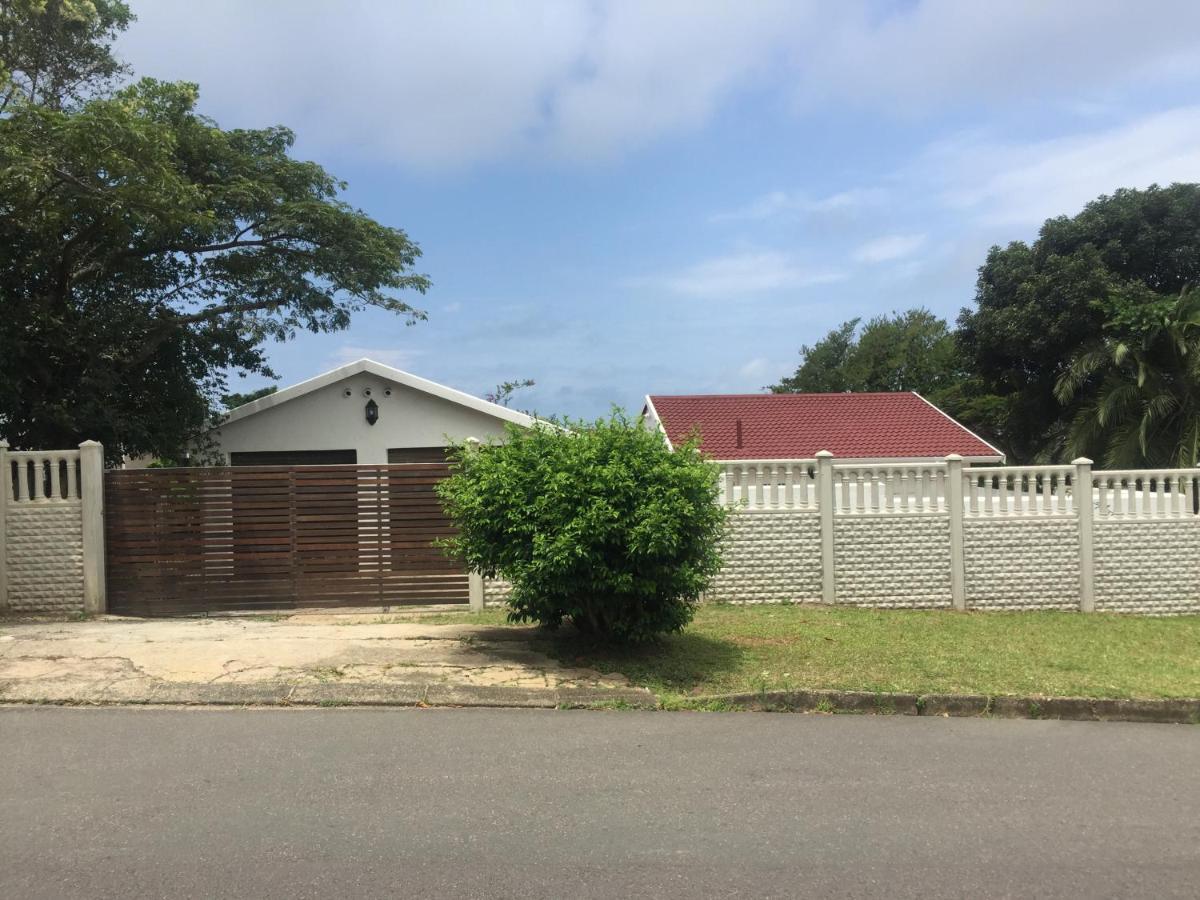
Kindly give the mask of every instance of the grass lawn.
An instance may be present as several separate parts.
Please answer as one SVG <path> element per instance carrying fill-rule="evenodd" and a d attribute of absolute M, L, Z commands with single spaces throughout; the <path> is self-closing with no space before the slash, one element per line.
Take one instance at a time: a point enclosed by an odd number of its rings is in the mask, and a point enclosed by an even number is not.
<path fill-rule="evenodd" d="M 801 688 L 926 693 L 1108 697 L 1117 698 L 1200 697 L 1200 616 L 1164 618 L 1049 612 L 960 613 L 949 611 L 874 610 L 845 607 L 704 605 L 686 631 L 649 646 L 628 650 L 598 647 L 565 634 L 552 642 L 552 654 L 567 663 L 622 673 L 659 694 L 667 705 L 688 706 L 692 697 L 721 693 Z M 503 623 L 503 610 L 490 610 L 452 620 Z"/>

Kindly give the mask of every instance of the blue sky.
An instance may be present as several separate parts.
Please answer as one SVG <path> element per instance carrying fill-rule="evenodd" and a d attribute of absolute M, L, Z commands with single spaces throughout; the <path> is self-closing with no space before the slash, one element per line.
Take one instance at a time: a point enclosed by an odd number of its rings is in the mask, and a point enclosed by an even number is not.
<path fill-rule="evenodd" d="M 197 81 L 203 110 L 227 128 L 285 124 L 297 131 L 296 155 L 316 160 L 349 183 L 348 200 L 386 224 L 402 227 L 421 245 L 433 290 L 415 301 L 430 317 L 412 328 L 385 314 L 363 314 L 346 333 L 311 335 L 269 349 L 284 385 L 362 355 L 477 394 L 511 377 L 537 380 L 514 404 L 548 413 L 597 416 L 614 403 L 635 409 L 644 394 L 755 391 L 794 370 L 798 350 L 846 319 L 923 305 L 950 319 L 972 299 L 976 271 L 991 244 L 1032 238 L 1045 217 L 1076 213 L 1086 201 L 1118 187 L 1200 180 L 1200 2 L 938 1 L 881 3 L 761 2 L 319 2 L 315 0 L 134 0 L 138 19 L 118 47 L 139 75 Z"/>

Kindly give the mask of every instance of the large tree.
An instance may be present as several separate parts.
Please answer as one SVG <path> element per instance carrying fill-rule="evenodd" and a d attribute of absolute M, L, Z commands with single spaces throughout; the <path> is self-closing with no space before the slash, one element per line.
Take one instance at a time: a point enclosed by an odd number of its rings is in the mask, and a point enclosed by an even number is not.
<path fill-rule="evenodd" d="M 831 331 L 814 345 L 801 347 L 801 363 L 793 374 L 770 388 L 775 392 L 913 391 L 935 397 L 958 385 L 964 378 L 953 337 L 946 322 L 924 308 L 917 308 L 887 316 L 876 316 L 859 328 L 860 319 L 849 320 Z"/>
<path fill-rule="evenodd" d="M 16 446 L 68 446 L 88 437 L 103 441 L 112 457 L 132 453 L 175 457 L 218 412 L 228 370 L 269 374 L 263 343 L 289 339 L 300 329 L 319 332 L 346 328 L 353 313 L 371 305 L 415 320 L 423 315 L 401 297 L 404 290 L 424 292 L 429 280 L 412 270 L 420 251 L 403 231 L 382 225 L 338 198 L 344 185 L 316 164 L 291 158 L 293 134 L 283 127 L 226 131 L 196 111 L 197 87 L 146 80 L 108 94 L 89 81 L 92 94 L 76 103 L 71 89 L 51 103 L 22 89 L 15 92 L 0 123 L 0 433 Z"/>
<path fill-rule="evenodd" d="M 1056 388 L 1067 373 L 1072 360 L 1113 336 L 1104 330 L 1111 297 L 1122 298 L 1126 308 L 1172 300 L 1200 277 L 1200 184 L 1177 184 L 1140 190 L 1123 189 L 1088 204 L 1079 215 L 1047 220 L 1033 245 L 1015 241 L 1004 248 L 993 247 L 980 271 L 974 306 L 960 315 L 958 337 L 967 364 L 978 380 L 980 394 L 990 403 L 997 438 L 1017 460 L 1060 459 L 1071 455 L 1073 425 L 1080 411 L 1095 401 L 1100 378 L 1089 379 L 1056 396 Z"/>

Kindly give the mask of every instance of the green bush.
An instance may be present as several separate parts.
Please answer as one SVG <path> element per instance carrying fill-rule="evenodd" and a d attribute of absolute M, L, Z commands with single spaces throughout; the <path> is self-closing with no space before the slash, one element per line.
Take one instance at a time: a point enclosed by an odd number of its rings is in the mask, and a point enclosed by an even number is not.
<path fill-rule="evenodd" d="M 511 581 L 510 621 L 537 622 L 554 629 L 569 619 L 582 632 L 606 639 L 634 642 L 682 629 L 692 618 L 698 598 L 720 566 L 719 546 L 727 513 L 717 503 L 717 467 L 703 459 L 693 443 L 669 451 L 659 434 L 617 412 L 610 419 L 560 428 L 546 423 L 527 430 L 510 425 L 505 443 L 454 447 L 453 474 L 438 487 L 446 509 L 461 531 L 444 545 L 474 570 Z"/>

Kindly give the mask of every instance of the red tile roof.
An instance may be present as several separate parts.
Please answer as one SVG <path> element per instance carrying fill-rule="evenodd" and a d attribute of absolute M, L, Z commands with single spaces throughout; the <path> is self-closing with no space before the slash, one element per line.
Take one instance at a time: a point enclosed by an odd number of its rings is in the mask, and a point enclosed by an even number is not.
<path fill-rule="evenodd" d="M 648 397 L 672 444 L 682 443 L 695 428 L 700 432 L 702 450 L 717 459 L 806 459 L 825 449 L 842 458 L 931 458 L 957 453 L 965 457 L 1000 457 L 1001 453 L 915 393 L 841 393 L 829 394 L 655 395 Z"/>

